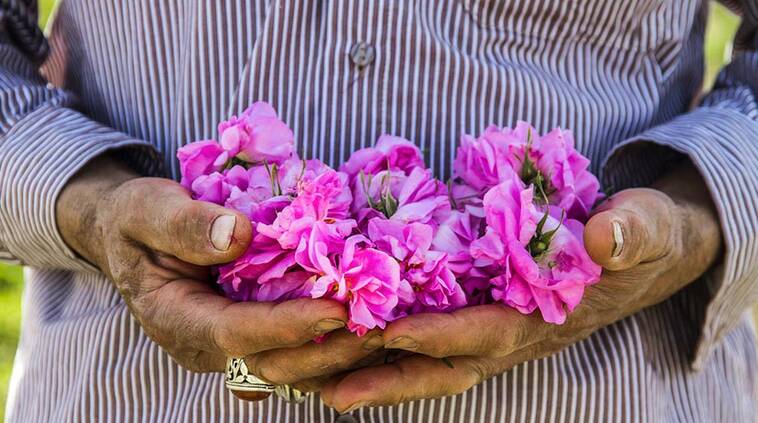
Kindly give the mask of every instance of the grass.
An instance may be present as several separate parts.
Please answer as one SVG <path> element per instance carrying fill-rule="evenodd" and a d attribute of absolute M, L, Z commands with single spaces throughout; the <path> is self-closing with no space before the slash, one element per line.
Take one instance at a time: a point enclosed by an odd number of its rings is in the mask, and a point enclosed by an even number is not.
<path fill-rule="evenodd" d="M 720 68 L 728 61 L 731 54 L 731 42 L 737 30 L 739 22 L 739 18 L 724 7 L 719 4 L 713 4 L 710 16 L 706 30 L 705 49 L 706 68 L 704 82 L 704 87 L 710 88 Z"/>
<path fill-rule="evenodd" d="M 19 334 L 19 326 L 21 318 L 20 302 L 22 287 L 22 271 L 20 267 L 0 264 L 0 310 L 4 310 L 0 315 L 0 421 L 4 421 L 4 405 L 16 346 Z"/>
<path fill-rule="evenodd" d="M 23 285 L 21 268 L 0 263 L 0 327 L 0 421 L 4 420 L 5 399 L 7 395 L 7 388 L 18 338 L 21 315 L 21 294 Z M 731 50 L 730 42 L 734 35 L 739 19 L 722 7 L 716 4 L 712 9 L 706 36 L 706 72 L 705 87 L 710 87 L 719 69 L 728 57 Z M 44 27 L 55 0 L 40 0 L 40 25 Z"/>

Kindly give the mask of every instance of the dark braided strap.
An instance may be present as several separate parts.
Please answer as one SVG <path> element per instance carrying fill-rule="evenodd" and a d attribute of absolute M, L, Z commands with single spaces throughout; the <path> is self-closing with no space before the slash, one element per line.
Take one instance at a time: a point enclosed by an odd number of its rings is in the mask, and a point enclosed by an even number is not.
<path fill-rule="evenodd" d="M 8 37 L 4 41 L 10 41 L 31 60 L 37 63 L 41 63 L 46 57 L 49 51 L 49 47 L 47 41 L 37 23 L 38 12 L 35 0 L 0 0 L 0 37 Z"/>

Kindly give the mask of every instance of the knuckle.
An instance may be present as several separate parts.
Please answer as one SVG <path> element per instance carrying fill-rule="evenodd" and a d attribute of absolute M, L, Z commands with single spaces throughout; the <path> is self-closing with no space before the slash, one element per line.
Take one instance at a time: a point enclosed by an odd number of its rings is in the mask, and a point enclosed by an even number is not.
<path fill-rule="evenodd" d="M 104 206 L 107 215 L 116 226 L 123 228 L 133 226 L 139 223 L 146 206 L 145 196 L 149 191 L 144 183 L 143 178 L 138 178 L 121 184 L 107 200 Z"/>
<path fill-rule="evenodd" d="M 113 282 L 123 298 L 127 301 L 135 305 L 136 310 L 143 312 L 151 311 L 154 307 L 154 301 L 150 294 L 156 290 L 145 286 L 143 282 L 145 278 L 145 272 L 136 261 L 126 260 L 113 267 L 114 271 Z"/>
<path fill-rule="evenodd" d="M 465 367 L 469 378 L 462 378 L 461 382 L 457 388 L 455 394 L 460 393 L 477 384 L 491 377 L 494 373 L 493 369 L 488 360 L 479 360 L 474 359 L 465 361 Z"/>
<path fill-rule="evenodd" d="M 304 329 L 310 330 L 313 323 L 312 316 L 319 316 L 319 318 L 347 318 L 346 313 L 343 305 L 333 300 L 304 298 L 306 299 L 297 299 L 290 302 L 296 312 L 295 317 L 300 317 L 302 322 L 301 327 Z M 305 318 L 300 316 L 311 316 L 311 318 Z"/>
<path fill-rule="evenodd" d="M 212 330 L 212 341 L 221 352 L 231 357 L 239 357 L 244 355 L 244 352 L 239 350 L 233 341 L 234 337 L 230 330 L 223 326 L 215 326 Z"/>
<path fill-rule="evenodd" d="M 646 188 L 645 191 L 649 197 L 649 202 L 653 204 L 659 211 L 665 214 L 676 208 L 676 204 L 672 198 L 665 193 L 661 191 L 656 189 Z"/>
<path fill-rule="evenodd" d="M 172 301 L 163 294 L 167 291 L 156 290 L 146 295 L 139 296 L 130 306 L 136 319 L 148 336 L 165 349 L 182 352 L 182 357 L 196 353 L 200 340 L 204 340 L 205 329 L 204 325 L 200 325 L 188 315 L 174 310 Z"/>
<path fill-rule="evenodd" d="M 262 357 L 263 353 L 258 353 L 260 354 L 255 354 L 246 356 L 244 360 L 249 369 L 253 374 L 270 382 L 266 375 L 264 375 L 265 371 Z"/>
<path fill-rule="evenodd" d="M 122 210 L 129 211 L 133 210 L 131 206 L 138 197 L 139 189 L 138 190 L 139 182 L 139 178 L 134 180 L 129 180 L 117 186 L 113 191 L 107 202 L 103 206 L 110 210 Z"/>
<path fill-rule="evenodd" d="M 366 355 L 360 347 L 353 349 L 349 347 L 344 349 L 327 351 L 323 348 L 319 348 L 303 360 L 313 372 L 322 375 L 332 374 L 355 366 L 357 362 L 361 361 Z"/>
<path fill-rule="evenodd" d="M 292 363 L 282 361 L 273 357 L 262 357 L 259 359 L 255 360 L 254 373 L 261 378 L 274 384 L 289 384 L 297 381 L 302 378 L 296 375 L 301 372 L 296 372 Z"/>
<path fill-rule="evenodd" d="M 510 330 L 506 331 L 492 331 L 491 336 L 485 339 L 486 344 L 482 347 L 485 352 L 484 356 L 490 358 L 499 358 L 508 355 L 526 345 L 529 338 L 529 330 L 526 318 L 520 317 L 509 322 Z"/>
<path fill-rule="evenodd" d="M 482 351 L 481 356 L 487 358 L 500 358 L 508 355 L 509 349 L 500 344 L 494 346 L 490 345 L 481 349 Z"/>
<path fill-rule="evenodd" d="M 173 338 L 162 331 L 152 329 L 143 323 L 140 323 L 147 336 L 154 342 L 164 349 L 170 352 L 173 348 L 175 343 Z"/>
<path fill-rule="evenodd" d="M 243 357 L 252 352 L 250 348 L 246 348 L 244 344 L 239 341 L 238 333 L 230 327 L 225 325 L 214 325 L 211 329 L 211 341 L 220 352 L 230 357 Z"/>
<path fill-rule="evenodd" d="M 424 352 L 425 354 L 435 358 L 443 358 L 458 355 L 459 351 L 457 349 L 452 343 L 443 341 L 444 342 L 435 342 L 430 345 L 428 345 Z"/>
<path fill-rule="evenodd" d="M 275 305 L 269 309 L 265 316 L 260 323 L 264 325 L 269 325 L 271 344 L 275 346 L 298 346 L 315 336 L 313 325 L 311 321 L 310 314 L 298 307 L 294 304 L 283 303 Z M 286 325 L 277 325 L 272 322 L 291 322 Z"/>
<path fill-rule="evenodd" d="M 169 353 L 172 359 L 180 366 L 186 370 L 195 373 L 207 373 L 211 371 L 207 363 L 203 360 L 199 351 L 186 351 L 180 352 Z"/>
<path fill-rule="evenodd" d="M 145 329 L 145 332 L 151 340 L 157 344 L 165 350 L 170 351 L 175 350 L 178 345 L 176 338 L 169 332 L 163 331 L 163 330 Z M 145 328 L 144 324 L 142 328 Z"/>
<path fill-rule="evenodd" d="M 294 330 L 285 330 L 279 332 L 276 337 L 279 343 L 285 346 L 293 346 L 302 344 L 304 339 L 304 335 Z"/>
<path fill-rule="evenodd" d="M 122 296 L 129 299 L 128 304 L 133 314 L 143 328 L 147 331 L 157 328 L 160 321 L 160 317 L 161 313 L 158 306 L 150 295 L 140 295 L 137 288 L 130 286 L 126 289 L 131 292 L 125 295 L 122 291 Z"/>
<path fill-rule="evenodd" d="M 466 327 L 466 320 L 455 314 L 438 315 L 430 316 L 431 319 L 427 327 L 422 322 L 415 322 L 410 326 L 409 331 L 413 334 L 412 337 L 422 345 L 424 354 L 437 358 L 441 358 L 464 354 L 467 346 L 459 339 L 455 342 L 451 342 L 445 337 L 436 336 L 436 334 L 448 332 L 449 327 L 462 328 Z M 477 349 L 480 345 L 468 345 Z M 481 339 L 475 338 L 475 342 L 481 342 Z"/>
<path fill-rule="evenodd" d="M 193 224 L 196 220 L 193 210 L 196 206 L 192 204 L 188 204 L 178 208 L 176 210 L 172 211 L 168 218 L 169 223 L 168 228 L 168 233 L 178 245 L 180 248 L 184 248 L 188 247 L 187 237 L 186 234 L 190 234 L 193 229 L 194 229 Z"/>

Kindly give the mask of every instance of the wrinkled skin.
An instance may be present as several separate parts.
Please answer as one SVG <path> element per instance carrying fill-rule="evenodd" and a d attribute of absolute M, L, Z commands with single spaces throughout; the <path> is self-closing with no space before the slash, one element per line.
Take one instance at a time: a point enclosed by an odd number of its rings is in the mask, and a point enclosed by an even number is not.
<path fill-rule="evenodd" d="M 391 323 L 383 333 L 374 330 L 361 339 L 341 329 L 347 317 L 343 306 L 326 300 L 294 300 L 275 305 L 271 303 L 234 303 L 216 293 L 210 282 L 207 265 L 228 262 L 243 253 L 249 241 L 251 229 L 242 215 L 212 204 L 194 201 L 179 184 L 165 179 L 140 178 L 111 159 L 101 159 L 88 166 L 71 181 L 60 196 L 56 210 L 60 233 L 73 249 L 96 266 L 115 284 L 143 330 L 185 368 L 196 371 L 222 371 L 225 356 L 245 356 L 254 373 L 276 384 L 292 384 L 306 391 L 322 390 L 322 400 L 342 413 L 363 406 L 391 405 L 418 399 L 453 395 L 525 361 L 547 356 L 589 336 L 593 331 L 664 300 L 705 272 L 718 259 L 722 244 L 718 218 L 704 183 L 692 165 L 683 165 L 657 182 L 651 189 L 630 189 L 616 194 L 599 206 L 585 228 L 585 245 L 593 260 L 605 268 L 600 283 L 587 289 L 583 302 L 562 326 L 546 324 L 538 314 L 526 316 L 498 304 L 465 308 L 450 314 L 418 314 Z M 232 237 L 227 246 L 224 237 L 213 237 L 222 248 L 214 248 L 211 236 L 213 223 L 219 215 L 236 215 Z M 620 223 L 625 240 L 620 254 L 614 257 L 612 221 Z M 393 363 L 360 367 L 381 361 L 385 355 L 382 346 L 403 352 Z M 322 345 L 311 342 L 314 337 L 333 330 Z M 438 357 L 449 357 L 452 369 Z"/>
<path fill-rule="evenodd" d="M 250 241 L 252 229 L 248 219 L 242 214 L 211 203 L 192 200 L 186 189 L 172 180 L 140 177 L 111 158 L 105 157 L 93 162 L 77 174 L 63 190 L 56 206 L 57 223 L 65 242 L 85 259 L 100 269 L 117 288 L 127 306 L 146 334 L 157 343 L 182 367 L 197 372 L 224 371 L 226 356 L 244 357 L 255 374 L 275 384 L 294 384 L 307 389 L 315 389 L 321 384 L 313 382 L 350 367 L 384 344 L 374 331 L 362 339 L 343 330 L 347 317 L 344 305 L 328 300 L 301 299 L 279 303 L 235 303 L 219 294 L 214 287 L 208 266 L 231 261 L 243 253 Z M 315 337 L 331 332 L 327 340 L 318 345 L 311 342 Z"/>
<path fill-rule="evenodd" d="M 664 300 L 704 273 L 718 258 L 723 245 L 717 214 L 700 175 L 690 164 L 685 164 L 663 177 L 651 188 L 630 189 L 617 193 L 597 207 L 584 230 L 585 245 L 593 260 L 604 268 L 600 282 L 587 288 L 582 302 L 563 325 L 546 324 L 538 314 L 526 315 L 500 305 L 485 305 L 465 308 L 450 314 L 425 314 L 413 315 L 389 324 L 382 335 L 387 347 L 415 353 L 392 363 L 361 369 L 332 378 L 322 389 L 323 401 L 343 413 L 364 406 L 391 405 L 426 398 L 433 398 L 457 394 L 522 362 L 547 356 L 589 336 L 596 330 Z M 614 249 L 613 222 L 619 223 L 623 234 L 623 249 Z M 440 357 L 447 357 L 453 368 L 448 366 Z"/>

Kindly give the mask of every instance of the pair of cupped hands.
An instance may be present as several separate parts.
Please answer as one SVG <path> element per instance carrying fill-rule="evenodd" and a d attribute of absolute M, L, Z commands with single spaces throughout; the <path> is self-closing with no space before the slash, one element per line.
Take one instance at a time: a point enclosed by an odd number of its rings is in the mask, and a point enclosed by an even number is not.
<path fill-rule="evenodd" d="M 520 363 L 547 356 L 589 336 L 594 331 L 646 307 L 661 302 L 706 271 L 720 255 L 721 237 L 717 215 L 702 178 L 690 163 L 671 170 L 650 188 L 627 189 L 609 197 L 596 208 L 584 231 L 585 246 L 593 260 L 604 268 L 601 281 L 587 289 L 583 301 L 563 326 L 545 323 L 537 313 L 528 316 L 498 304 L 469 307 L 447 314 L 417 314 L 392 322 L 383 331 L 375 330 L 360 338 L 344 329 L 347 319 L 345 306 L 329 300 L 300 299 L 278 303 L 236 303 L 220 295 L 213 285 L 208 266 L 232 261 L 246 250 L 253 229 L 245 215 L 210 203 L 193 200 L 185 189 L 172 180 L 140 177 L 109 156 L 92 161 L 69 182 L 57 200 L 56 215 L 59 229 L 66 243 L 110 278 L 144 331 L 184 368 L 198 372 L 219 372 L 225 369 L 226 357 L 243 357 L 254 374 L 274 384 L 288 384 L 305 391 L 320 391 L 323 402 L 343 413 L 364 406 L 379 406 L 457 394 Z M 386 350 L 404 350 L 395 361 L 383 363 Z M 313 338 L 330 333 L 324 343 L 315 344 Z"/>

